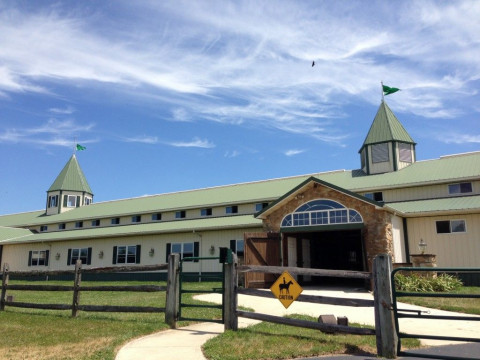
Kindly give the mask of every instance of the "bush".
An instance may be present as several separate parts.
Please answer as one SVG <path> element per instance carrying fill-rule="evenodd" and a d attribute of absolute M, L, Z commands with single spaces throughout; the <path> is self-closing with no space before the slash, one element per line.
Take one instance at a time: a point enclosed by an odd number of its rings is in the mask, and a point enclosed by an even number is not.
<path fill-rule="evenodd" d="M 461 280 L 454 276 L 446 274 L 444 274 L 434 277 L 422 276 L 414 273 L 409 275 L 404 275 L 399 273 L 395 275 L 395 287 L 397 291 L 414 292 L 447 292 L 459 289 L 463 284 Z"/>

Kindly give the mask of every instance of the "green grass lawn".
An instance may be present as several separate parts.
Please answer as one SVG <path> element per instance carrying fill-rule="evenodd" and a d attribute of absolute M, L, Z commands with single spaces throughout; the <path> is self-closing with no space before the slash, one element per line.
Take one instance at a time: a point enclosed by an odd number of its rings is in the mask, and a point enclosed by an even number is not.
<path fill-rule="evenodd" d="M 457 312 L 468 314 L 480 315 L 480 300 L 477 298 L 468 299 L 464 298 L 445 298 L 411 297 L 398 297 L 397 301 L 438 309 Z M 448 293 L 456 294 L 469 294 L 480 295 L 480 287 L 462 287 L 459 289 Z"/>
<path fill-rule="evenodd" d="M 7 306 L 5 311 L 0 312 L 1 335 L 0 340 L 0 359 L 7 359 L 114 359 L 117 349 L 129 340 L 140 336 L 167 329 L 164 313 L 107 313 L 79 311 L 77 318 L 71 318 L 71 311 L 59 311 L 16 308 Z M 148 293 L 130 292 L 81 292 L 79 304 L 142 306 L 165 307 L 165 292 Z M 72 292 L 7 291 L 9 295 L 13 295 L 16 302 L 72 304 Z M 183 312 L 185 316 L 197 318 L 221 318 L 221 309 L 185 308 Z M 83 282 L 81 286 L 96 285 L 166 285 L 165 283 L 151 282 Z M 219 287 L 220 283 L 207 283 L 189 283 L 185 285 L 192 289 L 199 289 Z M 35 282 L 35 284 L 64 285 L 73 285 L 68 281 L 50 281 L 46 282 Z M 185 294 L 185 301 L 191 303 L 201 303 L 192 299 L 193 294 Z M 10 281 L 10 284 L 27 284 L 22 281 Z M 180 322 L 179 326 L 185 326 L 189 322 Z"/>
<path fill-rule="evenodd" d="M 330 354 L 355 354 L 365 356 L 376 356 L 376 340 L 374 335 L 327 334 L 317 330 L 289 326 L 271 323 L 263 322 L 237 331 L 228 331 L 208 341 L 203 347 L 205 356 L 211 360 L 245 360 L 250 359 L 254 360 L 267 359 L 288 359 L 300 357 L 320 356 Z M 420 346 L 419 340 L 409 339 L 404 344 L 408 347 L 416 347 Z M 317 322 L 316 318 L 295 314 L 295 318 Z M 357 324 L 349 324 L 354 326 L 361 327 Z"/>

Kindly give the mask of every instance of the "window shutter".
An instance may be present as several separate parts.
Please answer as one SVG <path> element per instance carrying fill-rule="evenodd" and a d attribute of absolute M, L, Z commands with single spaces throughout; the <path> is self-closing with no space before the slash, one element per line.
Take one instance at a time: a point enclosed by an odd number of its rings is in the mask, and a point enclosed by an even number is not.
<path fill-rule="evenodd" d="M 76 199 L 76 207 L 80 207 L 80 196 L 77 196 Z"/>
<path fill-rule="evenodd" d="M 63 207 L 67 207 L 68 200 L 68 196 L 66 195 L 64 195 L 63 206 Z"/>
<path fill-rule="evenodd" d="M 91 263 L 92 252 L 92 248 L 90 247 L 88 248 L 87 259 L 87 265 L 90 265 Z"/>
<path fill-rule="evenodd" d="M 199 242 L 194 242 L 194 257 L 199 257 Z M 200 260 L 196 259 L 195 258 L 194 262 L 198 262 Z"/>
<path fill-rule="evenodd" d="M 113 255 L 112 264 L 116 264 L 117 262 L 117 246 L 114 246 L 113 249 Z"/>
<path fill-rule="evenodd" d="M 171 243 L 167 243 L 166 246 L 166 262 L 168 263 L 170 252 L 171 254 Z"/>
<path fill-rule="evenodd" d="M 48 266 L 49 264 L 49 255 L 50 251 L 48 250 L 46 250 L 45 261 L 45 266 Z"/>
<path fill-rule="evenodd" d="M 67 265 L 71 265 L 71 257 L 72 249 L 68 249 L 67 261 Z"/>
<path fill-rule="evenodd" d="M 236 253 L 236 240 L 230 240 L 230 249 L 234 252 Z"/>
<path fill-rule="evenodd" d="M 28 266 L 31 266 L 32 258 L 32 251 L 29 251 Z"/>
<path fill-rule="evenodd" d="M 141 245 L 137 245 L 136 248 L 136 264 L 140 264 L 141 259 L 140 254 L 141 256 Z"/>

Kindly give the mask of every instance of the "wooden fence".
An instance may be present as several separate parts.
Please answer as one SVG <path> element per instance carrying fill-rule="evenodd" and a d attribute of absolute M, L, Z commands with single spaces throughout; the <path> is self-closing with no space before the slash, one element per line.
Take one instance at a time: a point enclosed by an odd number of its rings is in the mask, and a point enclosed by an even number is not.
<path fill-rule="evenodd" d="M 226 265 L 225 272 L 225 329 L 238 330 L 238 317 L 242 317 L 264 321 L 294 326 L 310 328 L 328 332 L 334 332 L 376 336 L 377 350 L 378 355 L 387 358 L 395 358 L 397 350 L 397 337 L 394 324 L 394 318 L 391 310 L 392 302 L 392 290 L 390 276 L 392 265 L 390 255 L 379 255 L 374 259 L 373 273 L 335 270 L 310 269 L 294 267 L 252 266 L 246 265 L 238 266 L 235 255 L 233 264 Z M 374 300 L 343 298 L 307 295 L 300 295 L 296 301 L 323 304 L 360 307 L 374 307 L 375 319 L 375 329 L 358 328 L 344 325 L 336 325 L 281 317 L 244 311 L 237 309 L 238 294 L 267 297 L 275 297 L 269 292 L 253 289 L 238 289 L 238 272 L 260 272 L 274 274 L 281 274 L 285 270 L 294 275 L 305 275 L 363 279 L 372 281 L 374 285 Z"/>
<path fill-rule="evenodd" d="M 168 291 L 168 286 L 144 285 L 123 285 L 101 286 L 82 286 L 82 274 L 116 273 L 125 272 L 136 272 L 166 270 L 168 269 L 168 264 L 164 264 L 148 266 L 130 266 L 98 268 L 82 269 L 82 263 L 78 259 L 75 265 L 75 270 L 57 271 L 19 271 L 9 272 L 8 265 L 5 263 L 3 270 L 0 304 L 0 311 L 4 310 L 6 306 L 24 308 L 55 310 L 72 310 L 72 318 L 77 316 L 78 311 L 107 312 L 134 312 L 151 313 L 166 312 L 166 307 L 140 306 L 123 306 L 101 305 L 80 305 L 80 293 L 88 291 L 104 291 L 143 292 L 155 292 Z M 7 297 L 7 290 L 36 291 L 71 291 L 73 294 L 71 304 L 46 304 L 36 303 L 16 302 Z M 19 285 L 9 284 L 9 276 L 28 277 L 67 275 L 73 275 L 74 279 L 72 286 L 62 285 L 43 285 L 25 284 Z"/>

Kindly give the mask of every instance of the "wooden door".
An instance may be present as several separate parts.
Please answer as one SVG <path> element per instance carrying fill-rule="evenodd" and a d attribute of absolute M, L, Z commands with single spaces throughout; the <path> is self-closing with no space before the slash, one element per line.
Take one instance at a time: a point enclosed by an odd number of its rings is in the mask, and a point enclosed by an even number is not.
<path fill-rule="evenodd" d="M 276 266 L 281 266 L 281 247 L 280 234 L 276 233 L 268 233 L 244 233 L 244 242 L 245 246 L 244 251 L 245 261 L 245 265 Z M 245 288 L 269 288 L 275 281 L 278 275 L 261 273 L 247 272 L 245 275 Z"/>

